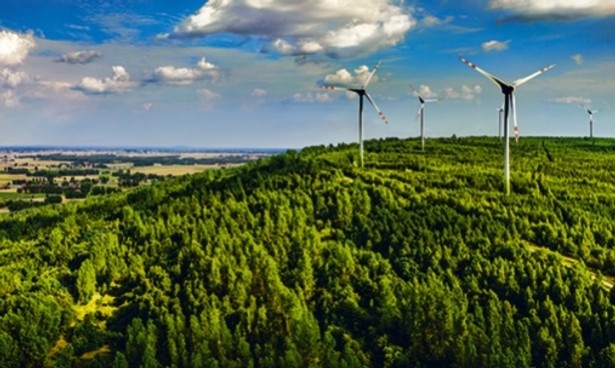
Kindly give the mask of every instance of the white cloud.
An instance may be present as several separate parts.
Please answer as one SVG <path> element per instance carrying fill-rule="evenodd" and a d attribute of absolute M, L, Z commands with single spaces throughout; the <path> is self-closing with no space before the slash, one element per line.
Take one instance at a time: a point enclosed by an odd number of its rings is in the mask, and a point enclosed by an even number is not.
<path fill-rule="evenodd" d="M 472 87 L 466 85 L 462 85 L 459 91 L 452 87 L 448 87 L 443 90 L 444 95 L 449 99 L 458 99 L 470 101 L 476 99 L 481 92 L 482 94 L 482 88 L 479 84 Z"/>
<path fill-rule="evenodd" d="M 276 39 L 272 44 L 273 49 L 282 54 L 292 54 L 294 51 L 294 46 L 288 42 L 282 39 Z"/>
<path fill-rule="evenodd" d="M 571 96 L 566 96 L 568 97 L 562 97 L 551 99 L 549 100 L 552 102 L 566 104 L 574 104 L 591 105 L 592 101 L 592 100 L 588 98 Z"/>
<path fill-rule="evenodd" d="M 89 50 L 82 50 L 76 51 L 68 52 L 62 55 L 58 60 L 58 61 L 67 63 L 72 64 L 86 64 L 91 62 L 97 58 L 101 57 L 102 55 L 101 51 Z"/>
<path fill-rule="evenodd" d="M 132 81 L 128 72 L 121 66 L 112 66 L 113 76 L 102 79 L 98 79 L 90 77 L 84 77 L 76 88 L 87 93 L 97 94 L 116 93 L 121 93 L 129 91 L 137 87 L 137 82 Z"/>
<path fill-rule="evenodd" d="M 175 85 L 188 85 L 206 77 L 214 78 L 219 75 L 219 69 L 214 64 L 207 62 L 204 56 L 197 64 L 195 68 L 177 68 L 173 66 L 164 66 L 157 68 L 154 72 L 154 77 L 156 80 Z"/>
<path fill-rule="evenodd" d="M 267 95 L 267 91 L 264 89 L 259 88 L 255 88 L 252 92 L 251 95 L 254 97 L 263 97 Z"/>
<path fill-rule="evenodd" d="M 322 54 L 334 57 L 344 57 L 372 52 L 385 47 L 394 46 L 402 40 L 406 32 L 416 26 L 416 21 L 402 5 L 397 5 L 391 0 L 314 0 L 310 1 L 266 0 L 213 0 L 207 2 L 197 13 L 187 18 L 175 28 L 172 37 L 199 37 L 211 34 L 223 33 L 264 38 L 273 50 L 279 53 L 293 55 L 303 55 Z"/>
<path fill-rule="evenodd" d="M 202 89 L 198 89 L 196 92 L 197 94 L 200 98 L 202 102 L 202 107 L 207 111 L 211 111 L 216 103 L 221 97 L 221 95 L 208 89 L 204 88 Z"/>
<path fill-rule="evenodd" d="M 353 74 L 344 68 L 338 70 L 334 73 L 326 75 L 323 80 L 325 84 L 348 86 L 358 87 L 366 82 L 369 77 L 371 70 L 366 65 L 362 65 L 355 69 Z M 377 81 L 377 77 L 375 74 L 370 83 Z"/>
<path fill-rule="evenodd" d="M 73 101 L 78 101 L 84 98 L 83 94 L 73 90 L 71 84 L 66 82 L 52 81 L 44 80 L 39 77 L 33 77 L 22 71 L 12 71 L 11 69 L 5 68 L 0 71 L 0 88 L 5 89 L 0 94 L 0 102 L 6 107 L 12 108 L 21 106 L 22 100 L 46 100 L 58 105 L 64 104 Z"/>
<path fill-rule="evenodd" d="M 438 95 L 432 91 L 429 85 L 420 85 L 419 89 L 418 93 L 419 91 L 420 96 L 424 97 L 425 98 L 430 98 L 435 97 Z"/>
<path fill-rule="evenodd" d="M 0 71 L 0 86 L 7 88 L 14 88 L 18 86 L 30 78 L 25 72 L 19 71 L 13 71 L 7 68 Z"/>
<path fill-rule="evenodd" d="M 8 66 L 21 64 L 25 59 L 31 50 L 36 47 L 36 44 L 34 38 L 31 34 L 20 34 L 5 30 L 1 30 L 0 33 L 0 65 L 8 65 Z"/>
<path fill-rule="evenodd" d="M 526 20 L 555 19 L 576 19 L 590 17 L 603 17 L 615 15 L 615 0 L 490 0 L 490 9 L 499 9 L 508 10 L 515 14 L 518 18 Z"/>
<path fill-rule="evenodd" d="M 147 111 L 151 110 L 154 106 L 154 104 L 150 102 L 146 103 L 143 104 L 143 108 L 146 112 Z"/>
<path fill-rule="evenodd" d="M 510 40 L 506 41 L 489 40 L 491 41 L 484 42 L 481 46 L 484 52 L 497 52 L 504 51 L 508 49 L 508 45 L 510 42 Z"/>
<path fill-rule="evenodd" d="M 580 54 L 575 54 L 571 56 L 571 59 L 578 65 L 580 65 L 584 63 L 584 57 Z"/>
<path fill-rule="evenodd" d="M 328 93 L 324 92 L 318 92 L 314 93 L 310 92 L 300 93 L 298 92 L 293 95 L 292 99 L 297 102 L 328 102 L 333 101 L 331 97 Z"/>

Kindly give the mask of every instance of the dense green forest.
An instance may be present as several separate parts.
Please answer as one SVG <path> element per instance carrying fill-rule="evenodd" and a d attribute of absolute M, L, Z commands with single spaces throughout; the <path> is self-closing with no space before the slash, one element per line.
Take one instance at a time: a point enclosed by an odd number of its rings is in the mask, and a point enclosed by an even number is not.
<path fill-rule="evenodd" d="M 418 140 L 387 139 L 366 142 L 366 168 L 357 168 L 358 145 L 307 148 L 298 153 L 291 151 L 232 170 L 210 171 L 79 202 L 46 206 L 0 216 L 0 360 L 3 367 L 550 367 L 615 367 L 615 291 L 611 290 L 615 267 L 615 139 L 523 138 L 511 148 L 512 194 L 502 195 L 502 146 L 495 138 L 456 138 L 429 140 L 423 153 Z"/>

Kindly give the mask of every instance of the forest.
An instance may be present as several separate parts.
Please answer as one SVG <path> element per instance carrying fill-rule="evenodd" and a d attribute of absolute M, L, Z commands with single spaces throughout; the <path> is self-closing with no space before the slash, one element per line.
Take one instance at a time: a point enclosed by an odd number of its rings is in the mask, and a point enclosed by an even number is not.
<path fill-rule="evenodd" d="M 358 144 L 312 147 L 268 157 L 234 169 L 206 171 L 116 193 L 65 204 L 53 204 L 0 215 L 0 357 L 3 367 L 536 367 L 615 367 L 615 221 L 615 139 L 527 138 L 511 145 L 511 195 L 503 195 L 502 142 L 490 137 L 428 139 L 423 153 L 418 139 L 367 140 L 365 168 L 358 168 Z"/>

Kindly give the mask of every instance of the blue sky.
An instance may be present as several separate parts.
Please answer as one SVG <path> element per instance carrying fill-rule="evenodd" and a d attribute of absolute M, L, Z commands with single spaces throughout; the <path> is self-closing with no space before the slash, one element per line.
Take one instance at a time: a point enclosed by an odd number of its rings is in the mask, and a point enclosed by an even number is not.
<path fill-rule="evenodd" d="M 509 83 L 552 63 L 558 66 L 517 89 L 516 93 L 520 138 L 528 135 L 588 136 L 588 116 L 577 104 L 583 102 L 600 111 L 595 117 L 595 136 L 615 137 L 615 110 L 615 0 L 480 0 L 404 1 L 378 0 L 269 0 L 153 1 L 5 0 L 0 8 L 0 145 L 190 146 L 195 147 L 292 147 L 357 141 L 357 97 L 318 88 L 322 81 L 359 87 L 379 59 L 383 61 L 368 90 L 390 122 L 385 126 L 370 106 L 365 109 L 366 138 L 418 136 L 420 129 L 414 117 L 420 105 L 407 86 L 411 82 L 428 97 L 442 97 L 445 101 L 428 105 L 425 112 L 426 136 L 497 135 L 497 110 L 504 98 L 494 84 L 457 60 L 460 54 Z"/>

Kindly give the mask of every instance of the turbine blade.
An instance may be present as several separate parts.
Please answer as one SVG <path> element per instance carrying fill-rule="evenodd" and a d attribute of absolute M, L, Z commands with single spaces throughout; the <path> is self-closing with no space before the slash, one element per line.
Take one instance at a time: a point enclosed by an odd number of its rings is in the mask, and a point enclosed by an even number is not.
<path fill-rule="evenodd" d="M 388 124 L 388 120 L 387 119 L 380 109 L 378 107 L 374 101 L 368 93 L 366 91 L 365 96 L 374 108 L 378 114 L 379 116 L 385 124 Z"/>
<path fill-rule="evenodd" d="M 513 82 L 512 85 L 514 87 L 518 87 L 523 84 L 541 74 L 542 74 L 551 69 L 556 65 L 554 64 L 548 66 L 543 68 L 536 72 L 524 78 L 519 79 Z"/>
<path fill-rule="evenodd" d="M 514 120 L 514 129 L 515 143 L 518 143 L 519 135 L 518 130 L 517 117 L 515 100 L 514 92 L 511 96 L 512 109 Z"/>
<path fill-rule="evenodd" d="M 374 67 L 368 78 L 364 84 L 362 85 L 362 89 L 366 89 L 372 79 L 372 78 L 378 69 L 381 63 L 381 61 L 378 61 Z"/>
<path fill-rule="evenodd" d="M 503 86 L 508 86 L 508 84 L 491 74 L 485 71 L 480 68 L 475 64 L 464 58 L 460 55 L 459 60 L 489 79 L 499 87 L 501 88 Z"/>
<path fill-rule="evenodd" d="M 425 102 L 440 102 L 444 100 L 443 98 L 433 98 L 429 99 L 424 99 Z"/>
<path fill-rule="evenodd" d="M 336 86 L 330 85 L 320 85 L 319 87 L 328 91 L 346 92 L 349 91 L 356 92 L 349 88 Z"/>

